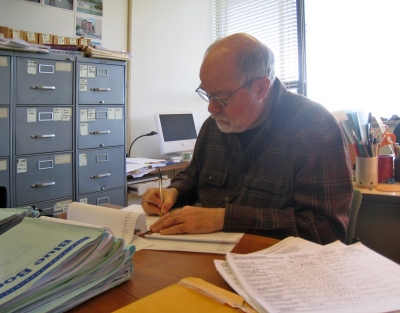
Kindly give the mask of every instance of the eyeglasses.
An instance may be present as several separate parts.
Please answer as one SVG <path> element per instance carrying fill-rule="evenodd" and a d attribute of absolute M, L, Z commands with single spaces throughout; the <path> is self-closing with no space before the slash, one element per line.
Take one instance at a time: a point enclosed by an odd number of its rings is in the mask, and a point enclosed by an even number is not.
<path fill-rule="evenodd" d="M 212 101 L 212 100 L 216 102 L 221 106 L 225 108 L 227 107 L 226 101 L 230 98 L 237 92 L 257 78 L 254 78 L 248 81 L 243 85 L 234 91 L 229 95 L 225 98 L 223 99 L 217 96 L 212 96 L 208 94 L 200 87 L 199 87 L 195 90 L 198 95 L 204 100 L 208 102 Z"/>

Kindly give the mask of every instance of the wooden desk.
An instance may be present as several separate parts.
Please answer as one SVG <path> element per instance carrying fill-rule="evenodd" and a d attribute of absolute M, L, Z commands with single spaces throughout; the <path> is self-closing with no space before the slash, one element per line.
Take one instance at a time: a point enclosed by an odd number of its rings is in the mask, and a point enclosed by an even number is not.
<path fill-rule="evenodd" d="M 360 238 L 363 244 L 390 259 L 400 264 L 400 227 L 400 192 L 393 192 L 381 191 L 374 189 L 370 190 L 365 188 L 358 188 L 363 192 L 363 197 L 357 220 L 355 232 L 355 236 Z"/>
<path fill-rule="evenodd" d="M 134 265 L 134 270 L 133 275 L 130 280 L 87 301 L 67 312 L 80 313 L 109 313 L 137 300 L 178 282 L 181 279 L 187 277 L 198 277 L 203 279 L 208 282 L 231 291 L 233 291 L 225 281 L 221 277 L 216 270 L 213 261 L 215 259 L 224 259 L 224 255 L 217 254 L 163 251 L 147 250 L 142 250 L 135 253 L 133 257 Z M 280 240 L 248 234 L 245 234 L 240 241 L 231 252 L 245 254 L 268 248 Z"/>

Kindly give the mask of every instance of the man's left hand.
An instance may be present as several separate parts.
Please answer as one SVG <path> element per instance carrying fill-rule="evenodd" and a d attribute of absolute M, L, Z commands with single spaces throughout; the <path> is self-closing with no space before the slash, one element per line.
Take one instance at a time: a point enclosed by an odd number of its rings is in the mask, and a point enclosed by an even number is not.
<path fill-rule="evenodd" d="M 154 224 L 150 226 L 150 230 L 155 233 L 159 232 L 168 235 L 184 233 L 209 233 L 222 230 L 224 222 L 225 208 L 202 208 L 191 206 L 186 206 L 181 209 L 174 210 L 169 212 L 157 220 Z"/>

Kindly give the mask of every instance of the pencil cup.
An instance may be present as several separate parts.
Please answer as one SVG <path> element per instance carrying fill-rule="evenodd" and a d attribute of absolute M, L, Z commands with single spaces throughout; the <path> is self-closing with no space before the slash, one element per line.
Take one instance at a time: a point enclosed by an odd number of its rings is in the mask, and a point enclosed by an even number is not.
<path fill-rule="evenodd" d="M 378 157 L 356 157 L 356 185 L 362 187 L 376 187 L 378 184 Z"/>

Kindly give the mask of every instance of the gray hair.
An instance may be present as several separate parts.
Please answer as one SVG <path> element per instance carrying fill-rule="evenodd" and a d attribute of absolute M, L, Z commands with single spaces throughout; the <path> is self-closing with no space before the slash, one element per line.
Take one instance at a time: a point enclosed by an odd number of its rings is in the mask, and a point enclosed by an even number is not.
<path fill-rule="evenodd" d="M 238 69 L 243 74 L 246 81 L 255 78 L 264 77 L 266 76 L 270 78 L 272 84 L 275 78 L 275 59 L 274 54 L 270 48 L 266 45 L 259 41 L 247 49 L 244 49 L 238 53 L 236 60 Z"/>

